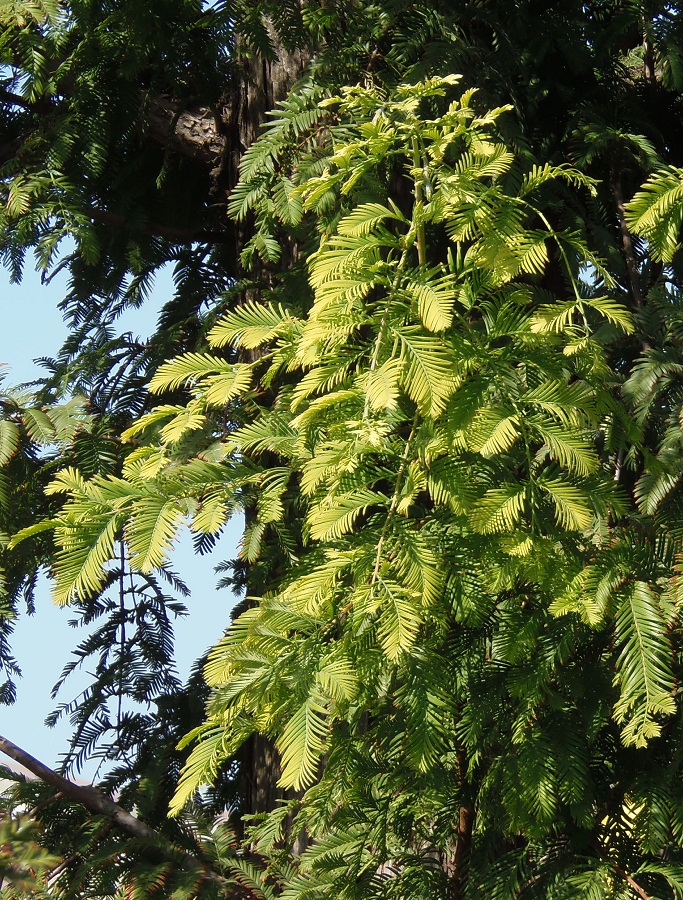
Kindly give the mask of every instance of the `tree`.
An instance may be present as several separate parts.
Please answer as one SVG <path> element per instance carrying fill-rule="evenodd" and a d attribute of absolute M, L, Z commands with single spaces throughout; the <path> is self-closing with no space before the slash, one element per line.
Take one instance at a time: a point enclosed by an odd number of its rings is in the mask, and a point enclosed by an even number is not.
<path fill-rule="evenodd" d="M 44 846 L 68 859 L 50 890 L 87 897 L 129 892 L 220 892 L 235 872 L 252 893 L 298 896 L 674 896 L 680 889 L 678 642 L 678 336 L 679 140 L 663 103 L 678 103 L 679 9 L 613 4 L 549 7 L 543 33 L 533 4 L 456 9 L 303 7 L 262 27 L 251 10 L 182 7 L 188 18 L 159 34 L 198 34 L 221 35 L 196 50 L 199 65 L 223 41 L 231 47 L 230 66 L 248 44 L 305 46 L 312 76 L 295 87 L 260 140 L 245 152 L 229 204 L 236 224 L 181 236 L 178 217 L 170 225 L 109 210 L 115 173 L 150 159 L 137 132 L 120 128 L 122 107 L 154 116 L 182 91 L 164 41 L 149 44 L 161 65 L 123 70 L 137 86 L 121 107 L 114 89 L 104 106 L 119 117 L 103 152 L 66 152 L 66 162 L 43 175 L 42 142 L 102 132 L 81 127 L 82 93 L 48 87 L 53 104 L 74 103 L 73 121 L 41 124 L 36 156 L 9 173 L 8 194 L 26 204 L 8 208 L 8 253 L 72 230 L 80 246 L 69 305 L 86 323 L 70 347 L 94 419 L 58 436 L 75 464 L 53 477 L 46 520 L 18 532 L 11 551 L 21 577 L 26 558 L 52 558 L 57 595 L 92 609 L 127 566 L 143 577 L 160 566 L 177 523 L 186 515 L 205 543 L 234 508 L 247 508 L 248 525 L 237 575 L 261 600 L 238 618 L 206 667 L 213 694 L 175 798 L 176 824 L 163 816 L 181 757 L 159 753 L 159 735 L 193 727 L 172 709 L 160 709 L 151 739 L 134 740 L 136 759 L 108 779 L 157 831 L 124 844 L 105 819 L 66 807 L 79 832 L 72 860 L 38 785 L 21 788 L 45 823 Z M 252 276 L 232 286 L 222 311 L 207 322 L 208 348 L 185 328 L 149 387 L 172 393 L 157 408 L 140 394 L 152 353 L 111 376 L 88 336 L 123 298 L 133 298 L 158 260 L 176 255 L 189 272 L 200 268 L 171 244 L 191 237 L 219 243 L 201 259 L 223 278 L 236 276 L 235 253 Z M 225 803 L 235 753 L 254 732 L 275 740 L 282 755 L 281 786 L 297 793 L 258 821 L 250 836 L 251 861 L 233 851 L 225 824 L 209 837 L 197 829 Z M 40 71 L 80 74 L 91 86 L 102 56 L 81 69 L 93 36 L 128 59 L 133 9 L 115 5 L 104 27 L 92 29 L 90 6 L 74 6 L 55 28 L 17 22 L 24 53 L 54 61 Z M 78 444 L 96 429 L 122 428 L 135 443 L 117 443 L 113 462 L 79 473 Z M 27 465 L 16 451 L 32 407 L 12 405 L 8 463 Z M 76 191 L 65 179 L 88 157 L 101 165 Z M 140 176 L 123 199 L 138 211 L 153 182 Z M 107 280 L 89 255 L 99 232 L 106 241 Z M 87 846 L 112 864 L 107 870 L 79 864 Z M 92 305 L 88 286 L 100 279 L 114 299 Z M 167 177 L 174 186 L 177 147 L 167 131 Z M 466 80 L 420 78 L 425 71 L 466 71 Z M 302 855 L 290 852 L 301 828 L 313 843 Z M 128 550 L 118 571 L 109 567 L 123 534 Z M 149 772 L 163 769 L 171 775 L 157 791 Z M 205 192 L 192 219 L 204 225 Z M 172 213 L 183 203 L 161 190 Z M 126 256 L 116 226 L 128 227 Z M 201 880 L 198 858 L 214 873 Z M 219 779 L 210 795 L 196 790 Z M 122 271 L 139 276 L 121 286 Z"/>

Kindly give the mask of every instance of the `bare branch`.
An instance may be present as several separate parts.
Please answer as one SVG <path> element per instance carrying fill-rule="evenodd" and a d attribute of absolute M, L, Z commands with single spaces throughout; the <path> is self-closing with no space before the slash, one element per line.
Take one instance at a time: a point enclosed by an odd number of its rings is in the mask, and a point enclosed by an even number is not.
<path fill-rule="evenodd" d="M 163 848 L 168 855 L 180 860 L 184 869 L 202 869 L 202 879 L 229 890 L 230 900 L 254 900 L 259 896 L 244 886 L 238 885 L 211 869 L 200 859 L 192 854 L 178 849 L 164 836 L 120 806 L 96 788 L 88 785 L 79 785 L 62 776 L 4 737 L 0 735 L 0 752 L 14 760 L 42 781 L 54 787 L 64 796 L 74 801 L 93 813 L 107 817 L 117 826 L 139 840 Z"/>

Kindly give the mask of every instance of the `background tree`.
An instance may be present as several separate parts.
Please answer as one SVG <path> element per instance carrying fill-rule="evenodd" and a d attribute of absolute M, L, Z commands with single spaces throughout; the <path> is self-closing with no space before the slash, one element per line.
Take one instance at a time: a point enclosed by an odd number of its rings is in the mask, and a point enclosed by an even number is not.
<path fill-rule="evenodd" d="M 340 811 L 363 809 L 380 831 L 337 831 L 325 818 L 323 789 L 302 807 L 309 834 L 329 833 L 331 844 L 309 850 L 298 883 L 280 857 L 277 878 L 294 890 L 452 893 L 525 890 L 610 892 L 667 890 L 653 869 L 676 859 L 675 726 L 668 726 L 647 755 L 621 746 L 654 739 L 672 707 L 671 686 L 676 670 L 675 596 L 656 587 L 672 575 L 677 533 L 677 185 L 675 168 L 656 177 L 628 214 L 627 201 L 653 168 L 678 165 L 679 12 L 676 6 L 467 4 L 425 10 L 411 4 L 268 7 L 186 4 L 144 12 L 120 3 L 56 7 L 4 4 L 6 253 L 15 268 L 32 245 L 48 265 L 60 236 L 73 234 L 72 289 L 65 305 L 75 330 L 37 406 L 49 405 L 61 391 L 82 390 L 112 457 L 90 442 L 100 467 L 57 482 L 74 493 L 61 512 L 58 494 L 50 502 L 63 546 L 55 569 L 61 591 L 92 609 L 108 579 L 99 576 L 125 521 L 134 570 L 158 566 L 178 514 L 194 514 L 197 532 L 213 533 L 232 504 L 249 510 L 249 527 L 234 580 L 243 583 L 246 562 L 251 593 L 290 597 L 294 561 L 310 567 L 329 542 L 334 555 L 353 521 L 372 542 L 374 515 L 391 524 L 374 541 L 396 570 L 393 624 L 384 623 L 375 562 L 365 606 L 397 687 L 387 711 L 365 697 L 357 720 L 335 713 L 361 747 L 388 745 L 388 773 L 361 769 L 372 807 L 347 797 Z M 369 91 L 335 110 L 318 102 L 345 83 L 417 81 L 424 72 L 465 72 L 461 87 L 477 86 L 476 113 L 510 102 L 516 113 L 496 119 L 493 161 L 475 143 L 470 167 L 439 119 L 451 156 L 441 161 L 418 103 L 411 132 L 404 117 L 413 100 Z M 395 529 L 403 520 L 438 524 L 452 537 L 418 549 L 413 563 L 474 556 L 490 577 L 503 547 L 509 567 L 482 595 L 430 588 L 451 610 L 427 621 L 414 608 L 418 574 L 397 555 Z M 273 706 L 255 728 L 278 738 L 285 755 L 285 783 L 300 788 L 312 777 L 324 732 L 320 695 L 310 690 L 310 670 L 295 653 L 294 693 Z M 409 748 L 398 735 L 441 731 L 409 724 L 409 711 L 440 708 L 432 683 L 406 662 L 430 628 L 435 642 L 421 648 L 434 673 L 438 659 L 462 691 L 453 660 L 467 660 L 484 681 L 469 681 L 456 732 L 442 731 L 454 756 L 449 777 L 429 766 L 435 752 Z M 288 450 L 291 427 L 348 430 L 353 396 L 336 397 L 338 386 L 365 394 L 364 415 L 391 420 L 386 459 L 356 447 L 348 459 L 315 442 L 311 467 Z M 139 301 L 156 266 L 175 260 L 179 290 L 150 346 L 111 345 L 105 324 L 122 304 Z M 468 469 L 434 475 L 422 422 L 450 415 L 450 370 L 458 361 L 460 399 L 479 409 L 463 448 L 449 436 L 446 469 L 465 454 Z M 353 254 L 380 274 L 345 297 L 345 327 L 319 341 L 325 305 L 338 303 L 339 279 L 313 263 L 311 292 L 304 261 L 334 234 L 342 273 L 353 282 Z M 158 361 L 185 352 L 154 386 L 196 386 L 134 427 L 161 430 L 161 446 L 134 452 L 110 437 L 151 406 L 141 388 Z M 573 690 L 552 662 L 572 660 L 604 700 L 594 734 L 558 689 Z M 307 61 L 312 80 L 300 84 L 265 137 L 243 160 L 241 185 L 235 188 L 237 162 L 255 135 L 257 120 Z M 242 653 L 264 653 L 259 628 L 305 638 L 316 623 L 272 624 L 270 600 L 248 618 Z M 465 346 L 468 340 L 513 374 L 490 394 Z M 453 791 L 424 812 L 408 796 L 422 770 Z M 113 843 L 101 851 L 150 886 L 177 875 L 141 874 L 149 862 Z M 202 356 L 202 338 L 222 308 L 247 300 L 243 318 L 227 319 L 212 332 L 226 356 Z M 7 556 L 20 574 L 53 554 L 48 531 L 40 552 L 26 539 Z M 143 744 L 123 777 L 139 810 L 149 779 Z M 239 425 L 256 443 L 239 445 L 254 469 L 227 475 L 232 430 Z M 344 667 L 334 659 L 315 683 L 343 706 Z M 470 174 L 469 192 L 431 206 L 435 182 Z M 388 109 L 389 133 L 372 149 L 354 129 Z M 506 784 L 504 816 L 489 823 L 479 791 Z M 579 734 L 595 744 L 568 747 L 557 764 L 546 734 Z M 332 588 L 364 583 L 362 558 L 335 572 Z M 196 775 L 211 775 L 245 728 L 217 736 L 219 755 Z M 257 350 L 264 336 L 284 343 L 266 376 Z M 483 737 L 484 714 L 468 728 L 466 710 L 488 708 L 501 730 Z M 458 330 L 449 321 L 455 288 L 472 307 Z M 547 568 L 551 545 L 558 577 L 572 576 L 573 592 L 560 596 Z M 586 528 L 593 513 L 601 524 L 591 545 L 561 535 Z M 371 317 L 398 290 L 400 322 Z M 346 612 L 326 639 L 341 647 L 355 619 Z M 90 880 L 65 888 L 91 897 L 115 889 Z M 304 418 L 291 425 L 289 396 L 298 379 Z M 413 822 L 436 823 L 445 815 L 439 835 L 416 839 Z M 317 391 L 339 405 L 336 423 L 311 398 Z M 554 831 L 556 791 L 572 824 Z M 438 520 L 441 505 L 469 522 L 467 528 Z M 572 806 L 571 791 L 594 799 L 589 815 Z M 343 462 L 362 481 L 332 485 Z M 562 181 L 568 160 L 575 164 L 569 191 L 545 185 Z M 149 476 L 170 463 L 172 467 L 149 498 Z M 452 496 L 462 480 L 478 486 L 478 497 Z M 391 747 L 408 753 L 406 775 L 392 762 Z M 382 355 L 390 326 L 402 352 Z M 334 863 L 357 848 L 356 870 Z M 595 794 L 586 788 L 577 758 L 589 767 Z M 265 379 L 255 396 L 245 393 L 251 375 Z M 240 692 L 241 714 L 260 697 Z M 226 707 L 219 687 L 213 715 L 226 716 Z M 181 843 L 176 827 L 160 819 L 159 828 Z M 330 148 L 350 155 L 343 164 L 329 161 Z M 77 528 L 83 511 L 91 517 L 89 535 Z M 519 295 L 501 317 L 500 296 Z M 412 363 L 403 328 L 415 331 Z M 226 216 L 225 193 L 230 190 L 235 224 Z M 615 704 L 622 737 L 605 711 Z M 151 501 L 160 530 L 149 536 Z M 385 283 L 392 265 L 401 276 L 394 287 Z M 296 345 L 295 328 L 304 328 L 309 344 Z M 611 760 L 597 775 L 587 760 Z M 294 353 L 288 375 L 278 372 L 288 353 Z M 110 534 L 97 544 L 97 528 L 106 522 Z M 548 474 L 554 461 L 570 480 Z M 332 461 L 316 475 L 323 451 Z M 665 874 L 676 891 L 675 864 Z M 639 245 L 630 228 L 649 236 Z"/>

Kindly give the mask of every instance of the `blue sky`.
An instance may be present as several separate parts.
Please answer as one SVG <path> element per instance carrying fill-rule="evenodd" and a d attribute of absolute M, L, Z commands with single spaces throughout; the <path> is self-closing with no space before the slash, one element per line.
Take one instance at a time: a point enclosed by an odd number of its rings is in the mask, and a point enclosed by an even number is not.
<path fill-rule="evenodd" d="M 13 648 L 23 672 L 16 704 L 12 707 L 0 706 L 0 733 L 49 765 L 55 764 L 66 746 L 69 727 L 67 721 L 50 730 L 42 723 L 59 700 L 70 701 L 78 684 L 67 685 L 57 701 L 50 699 L 50 692 L 70 654 L 83 635 L 66 624 L 72 615 L 68 609 L 57 608 L 50 600 L 47 580 L 43 578 L 38 593 L 35 617 L 21 616 L 17 623 Z M 8 365 L 6 386 L 37 378 L 41 371 L 33 359 L 56 355 L 67 332 L 57 305 L 65 290 L 66 276 L 62 275 L 45 286 L 28 264 L 22 285 L 11 285 L 5 272 L 0 269 L 0 361 Z M 195 557 L 187 534 L 181 539 L 172 559 L 173 567 L 181 574 L 193 593 L 187 603 L 191 615 L 176 622 L 177 661 L 181 676 L 186 677 L 193 661 L 220 636 L 228 622 L 234 597 L 227 591 L 216 591 L 213 567 L 218 560 L 234 556 L 241 529 L 241 522 L 231 522 L 212 557 Z M 158 309 L 170 292 L 170 275 L 158 278 L 152 300 L 140 310 L 132 310 L 120 321 L 121 331 L 130 330 L 145 338 L 154 330 Z"/>

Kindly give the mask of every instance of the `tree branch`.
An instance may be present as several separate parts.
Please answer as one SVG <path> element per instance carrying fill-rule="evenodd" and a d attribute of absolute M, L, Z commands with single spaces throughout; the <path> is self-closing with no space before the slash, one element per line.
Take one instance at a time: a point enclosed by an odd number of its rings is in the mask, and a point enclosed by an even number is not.
<path fill-rule="evenodd" d="M 229 233 L 210 231 L 195 231 L 174 226 L 169 226 L 154 222 L 148 222 L 140 228 L 145 234 L 167 238 L 178 243 L 222 243 L 229 240 Z M 134 226 L 125 216 L 105 210 L 91 208 L 87 214 L 93 220 L 122 229 L 131 230 Z"/>
<path fill-rule="evenodd" d="M 627 883 L 636 894 L 643 900 L 653 900 L 653 898 L 618 864 L 614 862 L 614 868 L 617 875 L 627 882 Z"/>
<path fill-rule="evenodd" d="M 38 111 L 36 105 L 27 100 L 23 97 L 1 86 L 0 87 L 0 101 L 10 105 L 17 106 L 25 110 L 32 111 Z"/>
<path fill-rule="evenodd" d="M 636 305 L 639 309 L 643 307 L 644 301 L 640 285 L 638 269 L 632 237 L 627 224 L 625 207 L 622 188 L 621 175 L 615 172 L 612 177 L 611 184 L 618 215 L 622 250 L 631 292 Z"/>
<path fill-rule="evenodd" d="M 167 149 L 213 167 L 218 165 L 225 151 L 226 143 L 225 136 L 220 132 L 219 118 L 214 110 L 202 107 L 193 109 L 185 109 L 179 106 L 178 101 L 167 95 L 160 95 L 152 100 L 147 108 L 142 125 L 142 132 L 147 139 Z"/>
<path fill-rule="evenodd" d="M 39 779 L 57 789 L 64 796 L 76 802 L 92 813 L 105 816 L 121 829 L 141 841 L 162 847 L 169 856 L 179 858 L 184 869 L 201 869 L 203 879 L 219 886 L 224 889 L 229 888 L 231 900 L 256 900 L 257 894 L 244 886 L 236 884 L 208 867 L 201 859 L 186 851 L 180 850 L 161 834 L 120 806 L 96 788 L 90 786 L 77 784 L 59 774 L 4 737 L 0 735 L 0 752 L 17 762 Z"/>
<path fill-rule="evenodd" d="M 595 839 L 590 845 L 596 850 L 599 857 L 609 863 L 613 868 L 616 875 L 625 881 L 634 892 L 643 900 L 654 900 L 643 887 L 637 883 L 629 873 L 617 862 L 610 857 Z"/>

